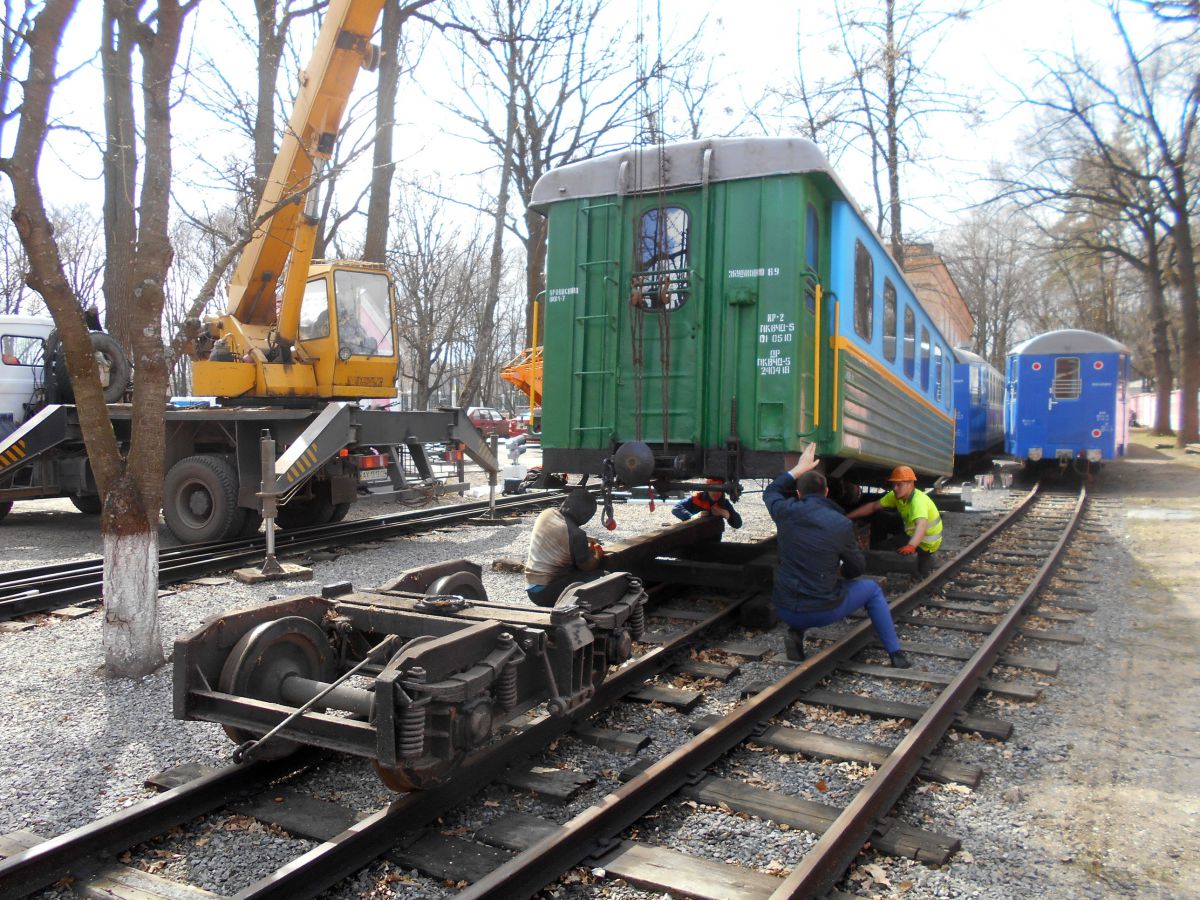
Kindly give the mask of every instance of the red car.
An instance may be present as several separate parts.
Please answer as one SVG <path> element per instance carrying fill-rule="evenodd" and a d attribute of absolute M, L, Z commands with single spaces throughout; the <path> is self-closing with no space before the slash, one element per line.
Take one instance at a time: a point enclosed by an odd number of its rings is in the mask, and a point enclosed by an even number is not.
<path fill-rule="evenodd" d="M 523 433 L 526 429 L 524 423 L 511 419 L 506 419 L 497 409 L 486 407 L 470 407 L 467 411 L 468 419 L 485 438 L 494 435 L 503 438 L 507 438 Z"/>

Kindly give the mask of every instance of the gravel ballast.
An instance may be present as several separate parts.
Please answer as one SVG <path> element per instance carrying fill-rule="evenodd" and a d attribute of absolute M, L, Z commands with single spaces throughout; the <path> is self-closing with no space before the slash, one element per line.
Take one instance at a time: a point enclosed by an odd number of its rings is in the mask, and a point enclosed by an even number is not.
<path fill-rule="evenodd" d="M 1191 896 L 1198 881 L 1198 676 L 1195 654 L 1200 602 L 1195 573 L 1200 517 L 1200 470 L 1136 446 L 1134 459 L 1107 467 L 1096 484 L 1098 501 L 1088 519 L 1111 536 L 1111 543 L 1095 544 L 1085 598 L 1101 608 L 1068 627 L 1087 636 L 1082 647 L 1024 641 L 1013 650 L 1058 658 L 1057 677 L 998 669 L 997 674 L 1046 685 L 1039 704 L 977 701 L 974 711 L 1014 722 L 1014 737 L 1005 743 L 961 735 L 943 742 L 939 754 L 986 769 L 979 788 L 917 783 L 895 810 L 899 821 L 962 838 L 964 850 L 941 869 L 865 853 L 841 889 L 878 897 Z M 233 745 L 217 725 L 176 721 L 171 715 L 171 666 L 136 682 L 103 679 L 99 613 L 77 619 L 40 618 L 38 628 L 0 636 L 3 771 L 0 775 L 0 832 L 26 828 L 51 837 L 150 796 L 143 779 L 179 763 L 226 764 Z M 522 602 L 523 577 L 490 569 L 495 558 L 523 559 L 533 516 L 511 525 L 454 529 L 391 540 L 314 563 L 314 585 L 346 580 L 367 588 L 411 567 L 460 556 L 480 562 L 492 600 Z M 753 818 L 739 818 L 677 798 L 665 804 L 645 838 L 688 853 L 782 874 L 804 853 L 814 836 Z M 187 858 L 166 859 L 159 871 L 226 894 L 238 890 L 312 844 L 286 836 L 216 828 L 205 819 L 181 838 Z M 0 530 L 0 569 L 75 558 L 100 550 L 95 518 L 78 515 L 66 500 L 17 505 Z M 832 774 L 815 762 L 748 747 L 720 761 L 716 773 L 749 772 L 773 789 L 830 803 L 844 803 L 867 773 L 847 767 Z M 173 638 L 219 613 L 305 590 L 305 585 L 183 585 L 160 600 L 160 626 L 167 652 Z M 365 813 L 391 797 L 364 761 L 339 758 L 309 777 L 304 789 Z M 443 896 L 453 888 L 390 866 L 376 866 L 338 887 L 337 896 Z M 559 804 L 493 786 L 454 824 L 472 828 L 502 812 L 519 811 L 563 821 L 588 801 Z M 655 740 L 643 754 L 660 755 L 687 737 L 679 718 L 646 708 L 620 707 L 597 724 L 635 727 Z M 548 757 L 551 763 L 597 776 L 602 794 L 631 760 L 567 738 Z M 620 504 L 613 534 L 594 519 L 587 531 L 609 543 L 672 523 L 668 504 Z M 862 716 L 823 721 L 809 708 L 797 705 L 784 719 L 794 724 L 885 744 L 903 734 Z M 728 539 L 751 540 L 774 533 L 758 494 L 748 494 L 739 504 L 746 526 Z M 650 895 L 599 876 L 557 888 L 563 895 L 629 897 Z M 736 701 L 737 684 L 710 686 L 694 717 L 723 711 Z M 947 514 L 947 544 L 989 515 L 985 513 Z M 769 661 L 743 665 L 744 678 L 760 680 L 779 668 Z M 376 514 L 396 508 L 384 499 L 366 501 L 354 514 Z M 979 494 L 979 506 L 1004 503 L 1014 491 Z M 929 696 L 921 687 L 896 685 L 895 699 Z M 1196 516 L 1162 520 L 1165 506 Z M 1161 494 L 1162 477 L 1175 479 L 1176 488 Z M 841 633 L 833 626 L 812 634 L 817 639 Z M 844 678 L 836 689 L 852 690 L 856 681 Z M 939 671 L 943 664 L 925 658 L 920 664 Z M 765 639 L 781 647 L 778 627 Z"/>

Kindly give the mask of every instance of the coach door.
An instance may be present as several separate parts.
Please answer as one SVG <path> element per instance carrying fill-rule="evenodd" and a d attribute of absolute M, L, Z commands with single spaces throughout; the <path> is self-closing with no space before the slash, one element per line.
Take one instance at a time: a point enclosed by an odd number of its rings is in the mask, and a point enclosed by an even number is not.
<path fill-rule="evenodd" d="M 1063 356 L 1050 359 L 1053 368 L 1049 391 L 1046 436 L 1047 443 L 1052 443 L 1072 440 L 1077 429 L 1077 403 L 1082 391 L 1080 358 Z"/>

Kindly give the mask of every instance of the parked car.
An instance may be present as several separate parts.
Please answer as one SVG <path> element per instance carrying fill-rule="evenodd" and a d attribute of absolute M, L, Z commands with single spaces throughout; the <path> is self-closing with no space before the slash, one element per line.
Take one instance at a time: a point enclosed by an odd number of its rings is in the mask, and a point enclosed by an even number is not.
<path fill-rule="evenodd" d="M 468 419 L 484 437 L 492 436 L 507 437 L 512 436 L 511 426 L 508 420 L 496 409 L 488 407 L 469 407 L 467 411 Z"/>

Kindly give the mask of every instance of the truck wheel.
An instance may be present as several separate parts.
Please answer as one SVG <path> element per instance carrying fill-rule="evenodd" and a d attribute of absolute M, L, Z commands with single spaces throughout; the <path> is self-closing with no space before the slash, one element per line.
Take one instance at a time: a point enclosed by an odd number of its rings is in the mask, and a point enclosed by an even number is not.
<path fill-rule="evenodd" d="M 13 505 L 13 501 L 0 502 L 0 522 L 4 519 L 10 511 Z"/>
<path fill-rule="evenodd" d="M 71 502 L 79 512 L 89 515 L 99 515 L 102 510 L 102 499 L 97 495 L 90 495 L 76 494 L 69 498 Z"/>
<path fill-rule="evenodd" d="M 277 523 L 281 528 L 288 529 L 311 527 L 327 524 L 332 521 L 339 505 L 332 502 L 328 481 L 317 481 L 312 487 L 312 495 L 307 498 L 296 498 L 278 508 Z"/>
<path fill-rule="evenodd" d="M 341 503 L 334 506 L 329 522 L 334 523 L 340 522 L 345 519 L 352 505 L 351 503 Z"/>
<path fill-rule="evenodd" d="M 226 459 L 214 455 L 195 455 L 181 460 L 171 467 L 164 482 L 164 517 L 171 532 L 183 543 L 195 543 L 230 539 L 237 536 L 244 523 L 244 510 L 237 505 L 238 485 L 236 470 Z"/>

